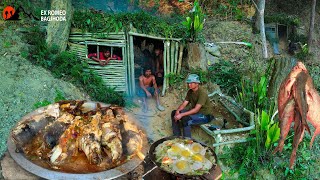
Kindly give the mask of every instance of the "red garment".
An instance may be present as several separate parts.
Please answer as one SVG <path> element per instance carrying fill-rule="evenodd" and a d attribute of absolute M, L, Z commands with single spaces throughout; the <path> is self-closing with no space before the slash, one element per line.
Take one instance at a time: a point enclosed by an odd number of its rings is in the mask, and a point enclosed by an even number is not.
<path fill-rule="evenodd" d="M 104 56 L 103 52 L 99 52 L 99 60 L 106 60 L 105 56 Z M 88 58 L 97 57 L 97 53 L 90 53 L 89 55 L 88 53 Z M 114 54 L 112 56 L 113 59 L 122 60 L 122 58 L 121 57 Z"/>

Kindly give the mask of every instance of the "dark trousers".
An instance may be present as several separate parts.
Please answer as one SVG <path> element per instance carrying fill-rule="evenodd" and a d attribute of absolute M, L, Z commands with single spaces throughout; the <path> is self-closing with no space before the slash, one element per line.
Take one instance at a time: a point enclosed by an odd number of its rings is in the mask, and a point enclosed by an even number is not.
<path fill-rule="evenodd" d="M 186 137 L 190 137 L 191 139 L 191 125 L 203 124 L 207 123 L 211 120 L 211 116 L 209 115 L 205 115 L 201 113 L 198 113 L 187 116 L 182 117 L 179 121 L 175 122 L 174 118 L 176 111 L 175 109 L 173 112 L 172 110 L 171 116 L 173 132 L 174 136 L 181 136 L 181 132 L 180 128 L 184 129 L 183 130 L 183 136 Z M 184 109 L 180 111 L 180 113 L 188 111 Z"/>

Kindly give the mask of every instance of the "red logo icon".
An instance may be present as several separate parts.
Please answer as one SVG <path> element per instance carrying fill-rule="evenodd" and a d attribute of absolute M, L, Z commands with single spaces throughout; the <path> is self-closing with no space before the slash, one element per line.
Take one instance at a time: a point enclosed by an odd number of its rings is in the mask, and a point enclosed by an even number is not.
<path fill-rule="evenodd" d="M 5 20 L 9 20 L 9 19 L 13 18 L 16 12 L 14 8 L 10 6 L 7 6 L 3 11 L 2 15 Z"/>

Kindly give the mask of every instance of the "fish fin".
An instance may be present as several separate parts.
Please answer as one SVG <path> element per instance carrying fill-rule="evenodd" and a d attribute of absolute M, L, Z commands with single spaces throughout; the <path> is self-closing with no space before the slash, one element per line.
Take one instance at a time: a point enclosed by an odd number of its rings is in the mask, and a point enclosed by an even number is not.
<path fill-rule="evenodd" d="M 310 149 L 311 149 L 316 136 L 320 134 L 320 128 L 317 128 L 314 133 L 314 135 L 313 135 L 311 140 L 310 143 Z"/>
<path fill-rule="evenodd" d="M 293 148 L 292 153 L 290 159 L 290 169 L 293 169 L 294 163 L 296 159 L 296 154 L 298 147 L 299 144 L 302 140 L 304 136 L 304 130 L 306 129 L 302 128 L 304 126 L 301 126 L 300 121 L 296 119 L 295 122 L 299 124 L 295 124 L 293 144 Z"/>
<path fill-rule="evenodd" d="M 303 127 L 307 129 L 308 132 L 311 136 L 311 132 L 309 126 L 307 122 L 306 121 L 304 125 L 303 123 L 304 126 Z"/>

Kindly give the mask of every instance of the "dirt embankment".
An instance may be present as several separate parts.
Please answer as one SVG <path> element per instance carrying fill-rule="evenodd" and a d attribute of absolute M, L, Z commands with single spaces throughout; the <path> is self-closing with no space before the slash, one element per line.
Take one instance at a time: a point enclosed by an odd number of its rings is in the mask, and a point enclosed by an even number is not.
<path fill-rule="evenodd" d="M 58 90 L 68 99 L 86 99 L 87 96 L 76 87 L 70 83 L 55 78 L 46 70 L 33 64 L 21 56 L 22 54 L 27 52 L 28 48 L 27 44 L 23 43 L 22 34 L 15 30 L 17 28 L 11 27 L 2 28 L 0 36 L 0 62 L 0 115 L 0 158 L 6 150 L 6 140 L 10 132 L 10 129 L 25 115 L 35 109 L 34 104 L 40 101 L 47 100 L 53 102 L 57 94 Z M 33 38 L 39 38 L 38 36 Z"/>

